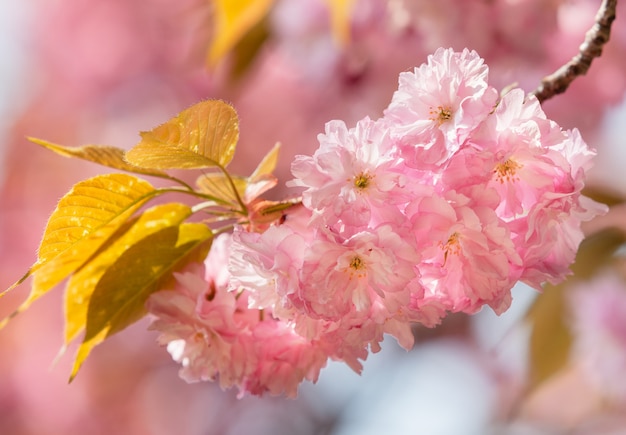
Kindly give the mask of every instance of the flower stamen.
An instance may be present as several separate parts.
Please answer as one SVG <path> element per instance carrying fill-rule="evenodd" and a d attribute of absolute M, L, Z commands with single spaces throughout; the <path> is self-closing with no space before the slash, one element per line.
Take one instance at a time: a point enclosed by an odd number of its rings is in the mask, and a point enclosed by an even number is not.
<path fill-rule="evenodd" d="M 361 172 L 353 178 L 353 182 L 355 187 L 360 190 L 363 190 L 367 188 L 370 184 L 373 177 L 373 176 L 365 172 Z"/>
<path fill-rule="evenodd" d="M 520 179 L 516 175 L 517 171 L 524 166 L 509 158 L 505 161 L 497 164 L 493 171 L 496 176 L 496 180 L 502 184 L 506 181 L 509 182 L 513 181 L 517 181 Z"/>
<path fill-rule="evenodd" d="M 349 267 L 355 270 L 359 270 L 364 269 L 365 265 L 363 261 L 360 257 L 356 256 L 351 259 L 351 260 L 349 264 Z"/>
<path fill-rule="evenodd" d="M 461 252 L 461 248 L 459 240 L 460 236 L 459 232 L 454 232 L 449 238 L 446 243 L 440 242 L 440 247 L 444 253 L 444 258 L 443 267 L 446 264 L 449 254 L 455 255 L 459 255 Z"/>
<path fill-rule="evenodd" d="M 350 279 L 351 279 L 355 276 L 360 279 L 366 276 L 366 264 L 364 260 L 358 255 L 354 255 L 350 260 L 348 265 L 349 269 Z"/>
<path fill-rule="evenodd" d="M 439 126 L 452 118 L 452 109 L 448 106 L 439 106 L 435 109 L 431 107 L 429 111 L 430 115 L 429 120 L 437 122 Z"/>

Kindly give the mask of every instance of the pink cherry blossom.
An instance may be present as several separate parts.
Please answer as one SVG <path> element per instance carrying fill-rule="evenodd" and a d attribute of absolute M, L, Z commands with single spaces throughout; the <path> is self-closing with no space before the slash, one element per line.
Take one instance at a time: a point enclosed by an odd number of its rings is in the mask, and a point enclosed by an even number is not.
<path fill-rule="evenodd" d="M 400 141 L 400 148 L 409 165 L 420 168 L 427 168 L 440 165 L 460 148 L 467 137 L 493 109 L 497 98 L 497 91 L 487 84 L 488 68 L 476 52 L 467 50 L 460 52 L 441 48 L 428 57 L 427 63 L 415 69 L 413 73 L 405 72 L 400 74 L 399 87 L 395 93 L 389 106 L 385 111 L 385 117 L 393 123 L 392 136 Z"/>
<path fill-rule="evenodd" d="M 241 393 L 248 392 L 259 395 L 268 392 L 275 395 L 284 394 L 295 397 L 298 385 L 305 379 L 316 380 L 328 357 L 319 345 L 298 335 L 289 324 L 278 321 L 256 309 L 249 309 L 248 293 L 228 291 L 227 262 L 230 255 L 230 235 L 224 234 L 216 239 L 204 266 L 192 264 L 186 271 L 176 274 L 177 283 L 174 289 L 157 292 L 151 296 L 147 304 L 148 311 L 156 317 L 150 328 L 160 331 L 159 342 L 165 345 L 175 361 L 181 363 L 181 376 L 189 382 L 219 379 L 221 388 L 240 387 Z"/>
<path fill-rule="evenodd" d="M 494 112 L 468 140 L 467 145 L 452 157 L 442 177 L 443 183 L 448 189 L 454 189 L 470 197 L 476 197 L 471 192 L 477 192 L 484 198 L 487 188 L 499 193 L 498 205 L 494 208 L 499 218 L 508 223 L 510 234 L 524 265 L 519 278 L 538 289 L 544 281 L 556 283 L 562 280 L 567 274 L 583 235 L 579 223 L 606 211 L 605 207 L 581 195 L 585 173 L 590 167 L 590 161 L 594 153 L 584 142 L 577 131 L 567 132 L 546 118 L 537 101 L 532 97 L 525 97 L 521 90 L 514 89 L 502 98 Z"/>
<path fill-rule="evenodd" d="M 518 278 L 520 263 L 519 257 L 510 238 L 508 229 L 491 208 L 478 203 L 473 203 L 468 197 L 450 192 L 445 197 L 433 196 L 416 199 L 407 209 L 411 215 L 422 258 L 419 268 L 426 294 L 440 301 L 451 311 L 476 312 L 485 304 L 490 305 L 498 314 L 507 309 L 511 301 L 510 290 Z"/>
<path fill-rule="evenodd" d="M 408 350 L 412 348 L 414 341 L 411 325 L 407 322 L 390 318 L 383 321 L 373 320 L 381 317 L 376 314 L 382 306 L 375 302 L 368 311 L 371 315 L 365 316 L 345 316 L 336 321 L 322 320 L 316 320 L 315 341 L 319 343 L 331 359 L 345 362 L 349 367 L 357 373 L 361 373 L 362 367 L 361 361 L 366 360 L 370 352 L 375 354 L 381 350 L 380 344 L 383 340 L 385 334 L 389 334 L 396 338 L 399 344 Z M 382 310 L 386 311 L 383 306 Z"/>
<path fill-rule="evenodd" d="M 245 378 L 243 385 L 244 390 L 252 394 L 260 395 L 267 391 L 274 396 L 284 394 L 290 397 L 296 397 L 298 385 L 305 379 L 313 382 L 317 381 L 321 369 L 326 365 L 328 356 L 319 343 L 308 340 L 296 333 L 290 325 L 284 322 L 272 321 L 264 321 L 256 325 L 252 332 L 250 337 L 254 347 L 253 353 L 258 359 L 255 370 Z"/>
<path fill-rule="evenodd" d="M 566 131 L 546 117 L 537 100 L 514 88 L 497 101 L 497 92 L 487 84 L 487 68 L 475 52 L 440 49 L 412 74 L 401 74 L 400 85 L 382 119 L 363 118 L 353 129 L 340 120 L 327 123 L 313 156 L 297 156 L 292 165 L 293 179 L 288 185 L 301 189 L 302 205 L 285 209 L 281 218 L 252 225 L 235 225 L 232 235 L 224 234 L 216 239 L 201 276 L 198 270 L 178 274 L 176 289 L 152 295 L 147 307 L 158 318 L 153 324 L 187 379 L 219 379 L 223 387 L 238 386 L 242 392 L 296 395 L 297 385 L 304 379 L 315 381 L 327 358 L 343 361 L 358 373 L 369 352 L 378 352 L 384 334 L 393 335 L 405 349 L 413 346 L 412 322 L 434 327 L 450 312 L 474 314 L 487 304 L 499 315 L 511 305 L 511 288 L 520 280 L 540 289 L 544 282 L 558 283 L 566 276 L 583 236 L 580 224 L 606 209 L 581 194 L 593 154 L 576 130 Z M 251 221 L 263 217 L 252 209 Z"/>
<path fill-rule="evenodd" d="M 521 256 L 524 269 L 519 279 L 539 290 L 544 282 L 556 284 L 560 282 L 572 272 L 568 268 L 574 261 L 578 247 L 584 236 L 580 226 L 581 222 L 591 216 L 605 212 L 605 207 L 583 196 L 573 195 L 543 201 L 536 204 L 527 216 L 515 220 L 509 223 L 516 249 Z M 580 212 L 583 205 L 585 210 Z"/>
<path fill-rule="evenodd" d="M 375 121 L 365 118 L 357 123 L 356 129 L 348 129 L 342 121 L 327 122 L 325 134 L 319 136 L 320 146 L 312 156 L 297 156 L 292 165 L 292 173 L 296 178 L 290 182 L 290 186 L 307 188 L 303 193 L 303 205 L 321 214 L 326 222 L 332 224 L 339 221 L 352 226 L 363 226 L 369 224 L 373 214 L 380 221 L 386 221 L 394 218 L 386 215 L 394 210 L 383 206 L 403 200 L 404 177 L 395 167 L 399 163 L 391 153 L 393 146 L 383 121 Z M 376 216 L 376 212 L 384 216 Z"/>
<path fill-rule="evenodd" d="M 235 314 L 246 308 L 243 300 L 237 300 L 235 295 L 227 292 L 224 273 L 226 256 L 229 250 L 230 236 L 221 236 L 215 240 L 206 262 L 208 268 L 203 265 L 192 264 L 183 272 L 176 274 L 176 285 L 174 289 L 157 292 L 150 297 L 147 303 L 148 311 L 157 317 L 150 327 L 161 332 L 159 342 L 167 345 L 168 350 L 174 359 L 182 364 L 181 376 L 188 381 L 215 380 L 219 374 L 222 388 L 232 387 L 237 382 L 236 377 L 229 376 L 228 372 L 241 372 L 245 371 L 242 367 L 232 368 L 231 364 L 248 364 L 246 361 L 231 361 L 232 353 L 238 334 L 238 324 Z"/>
<path fill-rule="evenodd" d="M 250 308 L 269 309 L 271 313 L 279 318 L 288 319 L 293 316 L 293 308 L 289 297 L 300 290 L 300 273 L 307 244 L 306 238 L 288 225 L 270 226 L 263 234 L 245 232 L 238 226 L 233 234 L 233 243 L 232 252 L 228 264 L 231 275 L 230 285 L 235 289 L 245 288 L 249 296 Z"/>
<path fill-rule="evenodd" d="M 359 232 L 344 240 L 338 236 L 328 233 L 315 239 L 306 254 L 302 268 L 302 287 L 299 295 L 312 315 L 329 320 L 337 320 L 346 315 L 357 316 L 361 313 L 368 312 L 374 301 L 378 301 L 391 313 L 397 310 L 402 302 L 408 303 L 408 284 L 416 275 L 415 265 L 419 263 L 419 256 L 410 240 L 410 235 L 403 233 L 396 233 L 388 224 L 372 230 Z M 400 293 L 404 293 L 404 302 Z"/>
<path fill-rule="evenodd" d="M 189 382 L 205 380 L 215 380 L 220 374 L 220 384 L 224 389 L 234 385 L 234 380 L 228 380 L 228 369 L 231 364 L 231 353 L 237 330 L 234 315 L 237 309 L 237 302 L 232 294 L 218 290 L 205 280 L 198 269 L 200 265 L 194 265 L 185 272 L 177 274 L 178 284 L 174 290 L 160 291 L 151 296 L 147 304 L 148 311 L 157 317 L 150 328 L 160 331 L 159 343 L 166 345 L 173 359 L 182 365 L 180 376 Z"/>
<path fill-rule="evenodd" d="M 450 159 L 449 166 L 443 175 L 444 185 L 448 188 L 464 192 L 478 185 L 483 185 L 498 192 L 500 199 L 497 208 L 498 217 L 508 220 L 524 214 L 545 194 L 560 189 L 559 185 L 568 181 L 566 171 L 570 168 L 562 168 L 554 162 L 551 156 L 557 154 L 553 146 L 564 141 L 566 136 L 556 124 L 546 119 L 536 99 L 532 98 L 525 100 L 524 92 L 515 88 L 504 96 L 493 113 L 469 139 L 466 146 Z"/>

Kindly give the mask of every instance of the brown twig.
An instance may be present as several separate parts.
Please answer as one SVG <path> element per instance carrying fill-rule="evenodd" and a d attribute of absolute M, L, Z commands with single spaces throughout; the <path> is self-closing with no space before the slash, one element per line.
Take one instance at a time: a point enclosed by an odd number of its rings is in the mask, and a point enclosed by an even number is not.
<path fill-rule="evenodd" d="M 540 85 L 531 94 L 535 95 L 540 103 L 558 94 L 563 93 L 573 81 L 576 77 L 586 74 L 594 58 L 599 57 L 602 53 L 603 46 L 609 41 L 611 26 L 616 16 L 616 8 L 617 0 L 603 0 L 596 16 L 595 22 L 593 26 L 586 34 L 585 39 L 579 49 L 579 53 L 568 62 L 553 73 L 543 78 Z"/>

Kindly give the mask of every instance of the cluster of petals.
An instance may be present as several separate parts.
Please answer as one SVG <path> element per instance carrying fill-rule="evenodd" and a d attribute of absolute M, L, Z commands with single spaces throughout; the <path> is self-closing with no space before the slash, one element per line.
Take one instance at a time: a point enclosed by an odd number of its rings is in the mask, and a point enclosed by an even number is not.
<path fill-rule="evenodd" d="M 293 161 L 291 187 L 299 189 L 303 205 L 291 209 L 273 225 L 257 232 L 241 225 L 228 237 L 228 249 L 220 256 L 213 253 L 220 249 L 216 242 L 205 264 L 205 277 L 178 276 L 178 289 L 154 294 L 148 308 L 157 318 L 154 325 L 188 379 L 213 379 L 219 374 L 222 387 L 236 385 L 244 391 L 294 394 L 303 379 L 314 381 L 328 358 L 342 360 L 358 372 L 369 351 L 377 352 L 384 334 L 392 334 L 405 349 L 413 346 L 412 323 L 433 327 L 450 312 L 475 313 L 486 304 L 499 314 L 511 305 L 511 288 L 519 280 L 539 289 L 544 282 L 558 283 L 566 276 L 583 235 L 579 224 L 604 211 L 602 206 L 581 195 L 586 171 L 594 154 L 576 131 L 565 131 L 546 117 L 537 100 L 516 88 L 501 96 L 488 82 L 488 68 L 475 51 L 439 49 L 422 66 L 400 75 L 399 87 L 380 120 L 364 118 L 351 128 L 340 121 L 330 121 L 319 138 L 320 146 L 312 156 L 299 156 Z"/>
<path fill-rule="evenodd" d="M 180 376 L 189 382 L 218 380 L 223 389 L 238 387 L 242 395 L 246 392 L 259 395 L 268 392 L 275 395 L 283 394 L 296 396 L 297 386 L 305 379 L 316 382 L 320 369 L 326 365 L 328 357 L 320 345 L 297 334 L 290 323 L 276 321 L 272 317 L 265 318 L 262 311 L 248 308 L 248 294 L 229 291 L 228 259 L 230 255 L 231 237 L 228 233 L 216 238 L 204 265 L 192 264 L 175 274 L 176 282 L 174 288 L 155 293 L 148 299 L 147 308 L 154 317 L 151 328 L 160 332 L 159 342 L 166 346 L 173 359 L 181 364 Z"/>

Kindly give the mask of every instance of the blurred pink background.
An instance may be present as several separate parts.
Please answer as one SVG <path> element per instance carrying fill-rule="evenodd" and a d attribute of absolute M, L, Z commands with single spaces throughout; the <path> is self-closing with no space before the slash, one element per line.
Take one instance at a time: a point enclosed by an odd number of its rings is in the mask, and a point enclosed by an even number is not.
<path fill-rule="evenodd" d="M 33 262 L 46 221 L 59 198 L 77 181 L 103 171 L 93 164 L 61 158 L 25 140 L 27 135 L 66 145 L 109 144 L 128 149 L 138 141 L 138 131 L 149 130 L 200 99 L 221 98 L 232 102 L 240 114 L 241 139 L 231 170 L 247 176 L 277 140 L 284 144 L 278 174 L 281 186 L 290 178 L 289 165 L 294 155 L 312 153 L 327 120 L 342 119 L 350 126 L 365 116 L 379 118 L 396 88 L 398 74 L 421 64 L 438 46 L 476 49 L 490 67 L 490 82 L 499 88 L 516 83 L 527 91 L 575 54 L 593 20 L 599 0 L 516 0 L 358 0 L 351 15 L 351 43 L 339 47 L 332 36 L 327 6 L 323 0 L 277 0 L 264 26 L 269 35 L 242 75 L 233 78 L 228 59 L 212 71 L 205 60 L 211 33 L 211 2 L 207 0 L 32 0 L 0 4 L 0 75 L 0 289 L 18 280 Z M 361 378 L 339 364 L 329 364 L 317 385 L 303 385 L 298 400 L 265 397 L 237 399 L 235 391 L 223 392 L 214 384 L 187 384 L 177 377 L 178 367 L 141 322 L 97 348 L 71 386 L 67 384 L 74 347 L 53 364 L 62 342 L 62 289 L 50 293 L 0 331 L 0 434 L 37 434 L 367 434 L 371 433 L 480 434 L 626 433 L 625 408 L 597 407 L 595 402 L 572 403 L 570 416 L 549 408 L 555 397 L 597 397 L 573 375 L 532 400 L 522 401 L 528 331 L 519 320 L 534 296 L 532 289 L 518 288 L 512 310 L 499 318 L 487 311 L 471 318 L 453 316 L 435 330 L 416 330 L 418 346 L 407 354 L 393 340 L 385 342 L 382 353 L 370 357 Z M 567 93 L 545 103 L 545 112 L 565 128 L 578 127 L 598 156 L 590 184 L 624 198 L 626 191 L 624 134 L 626 127 L 626 7 L 621 3 L 611 41 L 585 77 L 578 78 Z M 0 300 L 0 316 L 7 316 L 27 296 L 28 282 Z M 272 195 L 283 198 L 287 190 L 280 186 Z"/>

